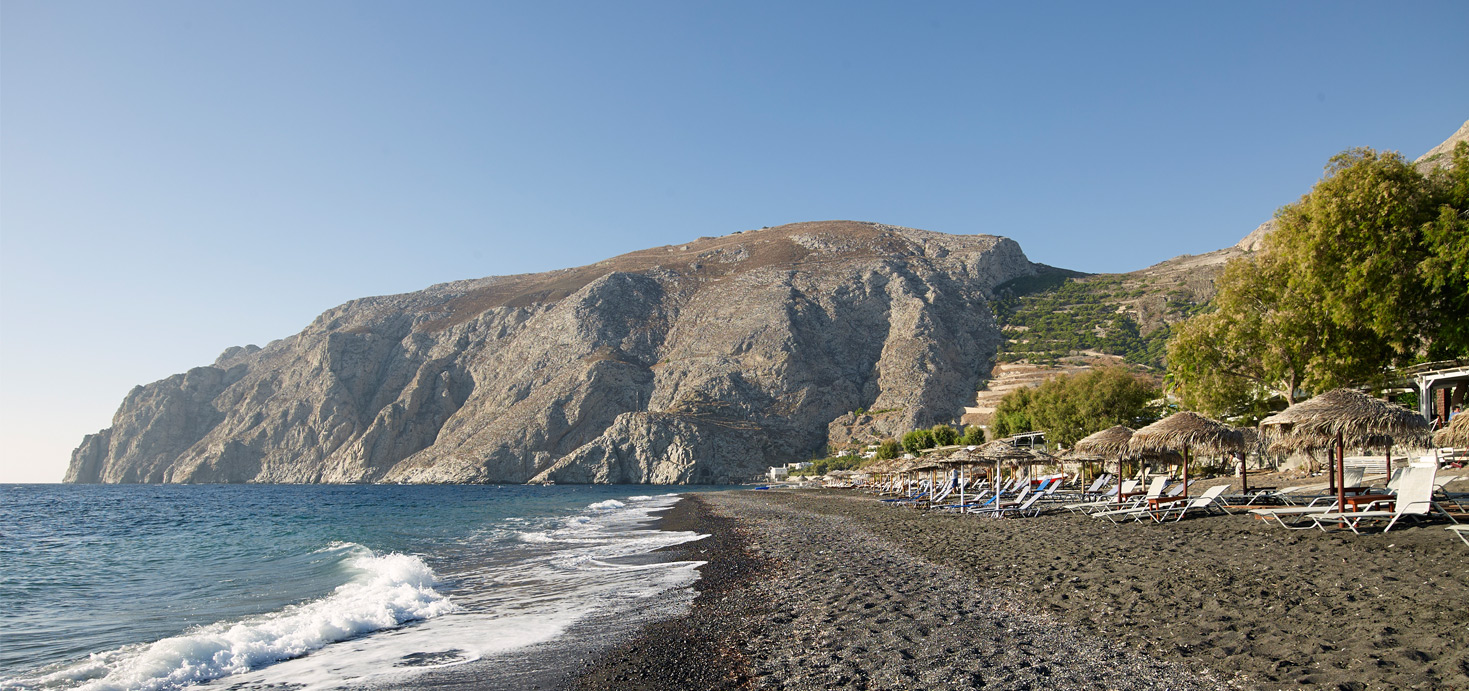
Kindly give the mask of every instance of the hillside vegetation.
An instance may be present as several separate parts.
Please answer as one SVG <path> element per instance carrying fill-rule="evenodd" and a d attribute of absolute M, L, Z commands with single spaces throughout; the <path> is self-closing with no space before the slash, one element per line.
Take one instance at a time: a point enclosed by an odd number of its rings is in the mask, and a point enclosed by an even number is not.
<path fill-rule="evenodd" d="M 1212 277 L 1217 271 L 1216 262 L 1208 262 L 1203 272 L 1169 271 L 1164 264 L 1134 273 L 1089 275 L 1057 269 L 1015 280 L 996 288 L 997 298 L 992 307 L 1007 339 L 997 357 L 998 363 L 1024 361 L 1035 365 L 1054 366 L 1066 357 L 1091 352 L 1117 356 L 1145 371 L 1162 372 L 1166 345 L 1171 333 L 1170 325 L 1206 311 L 1212 292 Z"/>

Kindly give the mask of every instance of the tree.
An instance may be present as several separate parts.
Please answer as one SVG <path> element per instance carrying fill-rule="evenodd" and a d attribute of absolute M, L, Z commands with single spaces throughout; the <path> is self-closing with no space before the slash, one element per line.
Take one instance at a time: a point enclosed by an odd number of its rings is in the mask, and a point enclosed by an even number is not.
<path fill-rule="evenodd" d="M 1301 200 L 1277 213 L 1277 226 L 1256 256 L 1232 260 L 1218 280 L 1213 312 L 1192 318 L 1175 328 L 1168 346 L 1168 374 L 1186 406 L 1220 416 L 1261 409 L 1260 401 L 1276 394 L 1293 403 L 1304 393 L 1379 379 L 1389 365 L 1469 354 L 1469 177 L 1469 145 L 1460 142 L 1453 154 L 1452 166 L 1425 177 L 1399 155 L 1356 148 L 1332 158 L 1325 177 Z"/>
<path fill-rule="evenodd" d="M 931 428 L 931 434 L 936 446 L 950 446 L 958 443 L 959 439 L 959 434 L 957 430 L 951 426 L 946 424 L 938 424 Z"/>
<path fill-rule="evenodd" d="M 909 453 L 916 455 L 922 450 L 935 447 L 933 433 L 927 429 L 921 429 L 908 432 L 902 439 L 902 446 Z"/>
<path fill-rule="evenodd" d="M 996 436 L 1008 436 L 1019 432 L 1043 430 L 1048 441 L 1067 446 L 1092 433 L 1119 424 L 1136 426 L 1155 417 L 1148 405 L 1160 395 L 1158 388 L 1149 380 L 1123 367 L 1108 367 L 1071 375 L 1064 375 L 1048 380 L 1035 390 L 1019 389 L 1006 395 L 997 406 L 994 425 Z M 1017 430 L 1017 421 L 1023 421 L 1027 426 Z"/>
<path fill-rule="evenodd" d="M 1392 361 L 1380 360 L 1382 348 L 1390 349 L 1394 361 L 1409 362 L 1422 344 L 1434 307 L 1430 290 L 1420 281 L 1412 280 L 1431 250 L 1423 237 L 1424 228 L 1438 218 L 1442 190 L 1397 153 L 1358 148 L 1332 157 L 1325 176 L 1302 200 L 1278 212 L 1278 229 L 1265 238 L 1265 252 L 1286 269 L 1273 277 L 1288 297 L 1313 301 L 1326 323 L 1353 332 L 1363 348 L 1334 348 L 1316 363 L 1319 369 L 1353 372 L 1383 368 Z"/>
<path fill-rule="evenodd" d="M 1383 342 L 1361 328 L 1347 328 L 1328 319 L 1319 302 L 1306 293 L 1289 289 L 1288 280 L 1292 267 L 1271 253 L 1231 260 L 1217 281 L 1216 312 L 1197 316 L 1177 326 L 1168 346 L 1168 369 L 1185 406 L 1216 416 L 1228 416 L 1256 406 L 1259 400 L 1276 394 L 1293 404 L 1301 387 L 1320 389 L 1343 385 L 1372 375 L 1391 354 Z"/>
<path fill-rule="evenodd" d="M 903 450 L 897 440 L 889 438 L 879 443 L 875 457 L 879 460 L 888 460 L 898 458 Z"/>
<path fill-rule="evenodd" d="M 1435 219 L 1425 226 L 1423 236 L 1428 256 L 1419 264 L 1418 271 L 1429 291 L 1431 315 L 1439 320 L 1426 326 L 1435 336 L 1426 356 L 1432 360 L 1469 356 L 1469 142 L 1460 141 L 1453 151 L 1450 167 L 1437 170 L 1430 178 L 1440 193 L 1440 202 Z"/>
<path fill-rule="evenodd" d="M 1005 395 L 998 404 L 992 418 L 991 426 L 996 436 L 1000 438 L 1034 430 L 1029 413 L 1029 409 L 1032 389 L 1028 388 L 1020 388 Z"/>
<path fill-rule="evenodd" d="M 980 427 L 971 425 L 965 427 L 964 434 L 959 443 L 966 445 L 976 446 L 982 444 L 986 441 L 984 430 Z"/>

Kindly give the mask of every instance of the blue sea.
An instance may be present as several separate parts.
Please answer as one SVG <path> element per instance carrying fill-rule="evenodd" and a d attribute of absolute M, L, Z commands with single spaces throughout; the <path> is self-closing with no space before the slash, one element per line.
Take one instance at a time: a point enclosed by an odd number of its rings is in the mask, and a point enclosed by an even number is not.
<path fill-rule="evenodd" d="M 643 486 L 112 486 L 0 485 L 0 659 L 0 689 L 329 688 L 414 685 L 412 677 L 557 640 L 589 618 L 638 614 L 663 595 L 689 592 L 700 563 L 663 561 L 645 556 L 654 550 L 700 538 L 693 533 L 652 530 L 651 522 L 679 498 L 672 488 Z"/>

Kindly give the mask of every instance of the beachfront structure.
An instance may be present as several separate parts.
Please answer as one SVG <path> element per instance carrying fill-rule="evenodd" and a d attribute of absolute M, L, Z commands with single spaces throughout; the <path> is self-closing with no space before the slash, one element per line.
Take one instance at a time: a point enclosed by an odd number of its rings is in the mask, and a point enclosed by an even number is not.
<path fill-rule="evenodd" d="M 1469 390 L 1469 360 L 1455 360 L 1426 363 L 1398 371 L 1400 390 L 1414 390 L 1418 394 L 1419 411 L 1425 420 L 1431 421 L 1438 420 L 1441 425 L 1448 422 L 1450 412 L 1454 406 L 1463 406 Z"/>

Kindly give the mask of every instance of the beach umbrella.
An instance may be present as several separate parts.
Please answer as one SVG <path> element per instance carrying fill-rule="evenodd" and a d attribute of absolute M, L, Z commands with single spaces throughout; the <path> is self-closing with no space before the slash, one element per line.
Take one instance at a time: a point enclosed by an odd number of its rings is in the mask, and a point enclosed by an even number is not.
<path fill-rule="evenodd" d="M 1400 406 L 1373 398 L 1360 392 L 1348 389 L 1334 389 L 1261 420 L 1260 428 L 1276 435 L 1302 436 L 1304 444 L 1313 444 L 1325 439 L 1334 441 L 1336 454 L 1333 482 L 1336 486 L 1339 506 L 1344 506 L 1345 488 L 1336 479 L 1343 477 L 1345 446 L 1376 447 L 1386 442 L 1388 449 L 1387 472 L 1391 475 L 1390 450 L 1392 443 L 1429 443 L 1430 427 L 1418 414 Z"/>
<path fill-rule="evenodd" d="M 1122 467 L 1123 461 L 1132 454 L 1129 448 L 1129 443 L 1135 431 L 1131 428 L 1122 425 L 1118 425 L 1094 433 L 1082 439 L 1075 444 L 1074 451 L 1084 453 L 1089 453 L 1107 457 L 1116 457 L 1118 462 L 1118 495 L 1119 505 L 1124 501 L 1121 491 L 1121 483 L 1124 475 Z"/>
<path fill-rule="evenodd" d="M 1028 482 L 1033 482 L 1033 464 L 1039 462 L 1049 465 L 1054 465 L 1056 461 L 1056 457 L 1048 453 L 1031 448 L 1026 450 L 1029 457 L 1027 460 L 1027 478 Z"/>
<path fill-rule="evenodd" d="M 1018 462 L 1032 458 L 1026 451 L 1022 450 L 1003 440 L 993 440 L 980 446 L 977 450 L 978 455 L 995 463 L 995 475 L 994 482 L 998 482 L 1002 462 L 1007 461 Z"/>
<path fill-rule="evenodd" d="M 1133 453 L 1160 453 L 1174 451 L 1182 453 L 1184 490 L 1181 498 L 1188 499 L 1188 467 L 1194 451 L 1207 451 L 1220 453 L 1230 450 L 1243 450 L 1245 441 L 1239 431 L 1225 424 L 1185 410 L 1135 431 L 1129 441 L 1128 448 Z"/>
<path fill-rule="evenodd" d="M 960 504 L 961 508 L 966 502 L 965 469 L 979 460 L 976 454 L 968 449 L 960 449 L 936 460 L 940 463 L 957 466 L 960 495 Z"/>
<path fill-rule="evenodd" d="M 1432 440 L 1435 445 L 1442 447 L 1464 448 L 1469 447 L 1469 414 L 1460 413 L 1447 426 L 1433 434 Z"/>

